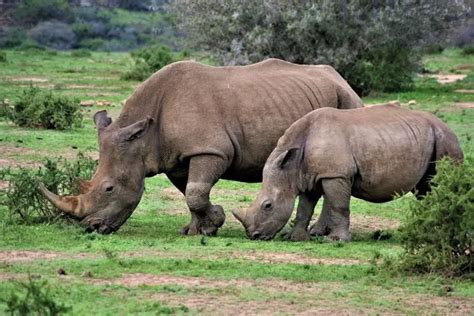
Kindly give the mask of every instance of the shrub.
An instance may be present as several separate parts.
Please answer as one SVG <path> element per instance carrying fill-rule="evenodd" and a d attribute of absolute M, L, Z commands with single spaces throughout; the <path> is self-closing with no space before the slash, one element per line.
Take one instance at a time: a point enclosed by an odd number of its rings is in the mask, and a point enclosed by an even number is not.
<path fill-rule="evenodd" d="M 76 38 L 74 33 L 68 25 L 64 23 L 56 21 L 48 21 L 46 22 L 42 22 L 29 31 L 30 37 L 37 42 L 42 45 L 56 49 L 63 50 L 72 48 L 76 41 Z"/>
<path fill-rule="evenodd" d="M 474 167 L 471 161 L 465 161 L 464 165 L 455 166 L 448 159 L 438 162 L 437 169 L 437 174 L 432 180 L 432 191 L 422 200 L 414 200 L 410 202 L 408 217 L 406 222 L 401 229 L 402 245 L 405 251 L 402 260 L 402 267 L 413 272 L 424 273 L 440 273 L 450 276 L 459 276 L 473 273 L 474 231 Z"/>
<path fill-rule="evenodd" d="M 8 62 L 7 61 L 7 56 L 6 52 L 2 51 L 0 51 L 0 63 Z"/>
<path fill-rule="evenodd" d="M 43 183 L 50 191 L 63 195 L 75 195 L 79 194 L 79 187 L 76 178 L 90 179 L 97 165 L 97 162 L 79 153 L 74 161 L 71 162 L 63 158 L 53 159 L 47 159 L 43 162 L 44 168 L 40 168 L 35 170 L 23 168 L 17 169 L 6 169 L 0 170 L 0 179 L 5 180 L 9 182 L 9 186 L 5 194 L 3 204 L 7 206 L 9 215 L 8 220 L 24 224 L 30 224 L 40 222 L 53 222 L 63 217 L 51 205 L 37 189 L 39 183 Z"/>
<path fill-rule="evenodd" d="M 166 46 L 157 45 L 138 50 L 130 54 L 134 60 L 134 65 L 132 69 L 128 72 L 124 74 L 123 79 L 130 80 L 136 80 L 140 81 L 148 78 L 152 74 L 168 64 L 183 58 L 181 57 L 176 58 L 173 54 L 171 50 Z"/>
<path fill-rule="evenodd" d="M 91 52 L 85 49 L 79 49 L 71 52 L 71 57 L 76 57 L 81 58 L 86 57 L 90 57 L 92 56 Z"/>
<path fill-rule="evenodd" d="M 67 0 L 22 0 L 16 10 L 14 14 L 16 18 L 24 24 L 28 24 L 33 25 L 41 21 L 51 20 L 55 19 L 56 20 L 67 21 L 72 18 L 71 9 Z"/>
<path fill-rule="evenodd" d="M 72 308 L 61 303 L 57 303 L 46 280 L 35 279 L 29 274 L 28 281 L 22 282 L 17 282 L 17 288 L 11 293 L 9 298 L 1 299 L 7 306 L 4 312 L 10 315 L 58 315 L 69 312 Z"/>
<path fill-rule="evenodd" d="M 81 40 L 78 46 L 85 49 L 96 50 L 98 50 L 102 48 L 104 44 L 105 41 L 103 39 L 97 38 L 88 38 L 88 39 Z"/>
<path fill-rule="evenodd" d="M 13 48 L 18 46 L 21 45 L 27 36 L 25 31 L 21 29 L 9 27 L 10 28 L 1 28 L 0 31 L 0 48 Z"/>
<path fill-rule="evenodd" d="M 10 114 L 10 120 L 20 126 L 39 128 L 56 129 L 62 130 L 70 128 L 73 126 L 80 126 L 82 119 L 82 115 L 80 112 L 80 107 L 79 100 L 70 98 L 65 96 L 54 95 L 51 91 L 43 91 L 35 87 L 31 87 L 23 91 L 18 101 L 14 102 L 14 107 Z"/>
<path fill-rule="evenodd" d="M 275 57 L 297 63 L 314 64 L 330 64 L 340 72 L 358 92 L 366 94 L 372 90 L 392 91 L 409 87 L 421 60 L 417 50 L 425 41 L 443 40 L 465 11 L 465 5 L 459 1 L 443 0 L 437 1 L 423 0 L 419 1 L 407 0 L 394 1 L 390 0 L 371 1 L 365 0 L 336 1 L 330 0 L 313 1 L 309 0 L 299 1 L 211 0 L 176 0 L 171 3 L 172 11 L 177 17 L 180 28 L 187 33 L 189 44 L 197 48 L 210 51 L 221 64 L 246 64 L 260 61 L 268 57 Z M 374 80 L 374 76 L 384 80 Z"/>
<path fill-rule="evenodd" d="M 474 55 L 474 44 L 471 44 L 466 46 L 462 49 L 462 53 L 465 55 Z"/>

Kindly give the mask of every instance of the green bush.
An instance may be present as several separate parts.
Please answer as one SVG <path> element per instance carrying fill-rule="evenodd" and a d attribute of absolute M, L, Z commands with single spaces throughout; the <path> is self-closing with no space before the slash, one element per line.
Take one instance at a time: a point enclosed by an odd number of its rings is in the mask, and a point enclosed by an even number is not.
<path fill-rule="evenodd" d="M 91 52 L 85 49 L 79 49 L 71 52 L 71 57 L 83 58 L 84 57 L 90 57 L 92 56 Z"/>
<path fill-rule="evenodd" d="M 3 301 L 7 307 L 4 312 L 9 315 L 58 315 L 69 312 L 72 308 L 61 303 L 57 303 L 51 290 L 47 283 L 48 281 L 35 278 L 29 275 L 28 281 L 22 282 L 17 282 L 17 287 L 10 295 L 8 298 L 1 298 L 0 301 Z"/>
<path fill-rule="evenodd" d="M 341 73 L 358 93 L 365 94 L 373 90 L 392 91 L 409 87 L 422 61 L 417 51 L 428 42 L 443 42 L 450 33 L 450 30 L 461 22 L 467 7 L 462 1 L 442 0 L 437 1 L 425 0 L 379 0 L 375 1 L 361 0 L 336 1 L 332 0 L 312 0 L 292 1 L 270 0 L 265 1 L 245 0 L 175 0 L 170 2 L 171 8 L 176 17 L 177 24 L 187 35 L 188 43 L 199 50 L 209 51 L 218 62 L 225 65 L 247 64 L 260 61 L 266 58 L 273 57 L 301 64 L 329 64 Z"/>
<path fill-rule="evenodd" d="M 0 51 L 0 63 L 3 63 L 7 61 L 7 56 L 6 52 L 2 51 Z"/>
<path fill-rule="evenodd" d="M 0 179 L 8 181 L 9 185 L 7 190 L 2 198 L 2 202 L 8 209 L 8 220 L 14 222 L 25 224 L 30 224 L 40 222 L 53 222 L 63 217 L 55 209 L 44 197 L 38 189 L 38 185 L 42 183 L 51 191 L 63 195 L 75 195 L 79 194 L 79 186 L 75 178 L 90 179 L 97 165 L 97 162 L 79 153 L 74 161 L 70 162 L 64 158 L 52 159 L 46 159 L 43 163 L 44 167 L 35 170 L 26 168 L 14 169 L 9 168 L 0 170 Z"/>
<path fill-rule="evenodd" d="M 418 273 L 439 273 L 449 276 L 473 275 L 474 231 L 474 164 L 468 160 L 462 165 L 456 166 L 448 160 L 441 160 L 437 166 L 437 174 L 432 180 L 432 190 L 423 200 L 414 200 L 410 202 L 407 221 L 401 228 L 402 245 L 404 249 L 401 265 L 404 269 Z"/>
<path fill-rule="evenodd" d="M 123 75 L 123 79 L 128 80 L 136 80 L 141 81 L 146 79 L 152 74 L 162 68 L 166 65 L 184 58 L 184 55 L 175 56 L 168 46 L 156 45 L 150 47 L 144 48 L 131 53 L 131 55 L 134 60 L 134 65 L 132 69 Z"/>
<path fill-rule="evenodd" d="M 86 38 L 88 39 L 81 40 L 79 43 L 79 47 L 86 49 L 94 50 L 98 50 L 102 48 L 104 44 L 105 41 L 103 39 L 99 38 Z"/>
<path fill-rule="evenodd" d="M 465 55 L 474 55 L 474 44 L 471 44 L 466 46 L 462 49 L 462 53 Z"/>
<path fill-rule="evenodd" d="M 53 20 L 68 21 L 72 18 L 72 14 L 71 9 L 67 0 L 22 0 L 16 9 L 14 14 L 17 19 L 23 24 L 28 24 L 33 25 L 37 23 L 42 21 Z"/>
<path fill-rule="evenodd" d="M 11 48 L 16 47 L 20 45 L 24 42 L 27 37 L 26 32 L 23 30 L 19 28 L 9 27 L 10 28 L 6 28 L 0 29 L 0 48 Z"/>
<path fill-rule="evenodd" d="M 10 120 L 20 126 L 38 128 L 57 129 L 61 130 L 70 128 L 73 126 L 80 126 L 82 121 L 82 115 L 80 111 L 80 107 L 79 100 L 59 95 L 55 95 L 50 91 L 43 91 L 35 87 L 31 87 L 23 91 L 18 101 L 14 102 L 14 107 L 10 114 Z"/>

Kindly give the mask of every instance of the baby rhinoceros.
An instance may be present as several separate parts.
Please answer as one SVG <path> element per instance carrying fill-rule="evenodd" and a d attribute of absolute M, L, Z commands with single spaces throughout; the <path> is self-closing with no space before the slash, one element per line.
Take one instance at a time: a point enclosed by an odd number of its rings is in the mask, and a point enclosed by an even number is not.
<path fill-rule="evenodd" d="M 429 180 L 435 173 L 435 162 L 446 156 L 451 157 L 457 164 L 463 161 L 463 154 L 455 134 L 442 122 L 430 113 L 404 109 L 394 103 L 357 109 L 343 110 L 328 108 L 318 109 L 309 113 L 290 126 L 279 140 L 277 146 L 268 158 L 263 171 L 263 184 L 256 200 L 246 211 L 234 212 L 235 217 L 244 225 L 249 238 L 267 240 L 272 239 L 287 223 L 292 213 L 296 197 L 301 197 L 294 225 L 287 238 L 291 240 L 308 240 L 311 235 L 327 235 L 329 239 L 347 241 L 351 240 L 350 225 L 350 195 L 371 202 L 384 202 L 392 200 L 395 195 L 412 191 L 420 198 L 429 191 Z M 307 228 L 313 214 L 315 205 L 322 195 L 326 197 L 320 217 L 308 232 Z"/>

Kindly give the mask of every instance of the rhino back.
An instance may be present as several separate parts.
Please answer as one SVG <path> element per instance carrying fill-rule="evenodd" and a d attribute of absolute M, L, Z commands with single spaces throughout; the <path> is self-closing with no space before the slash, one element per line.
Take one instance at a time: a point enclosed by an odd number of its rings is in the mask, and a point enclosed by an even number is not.
<path fill-rule="evenodd" d="M 312 121 L 311 131 L 306 146 L 309 153 L 311 170 L 318 175 L 335 177 L 337 176 L 353 178 L 353 195 L 370 201 L 379 202 L 390 200 L 395 193 L 409 192 L 420 180 L 425 173 L 429 164 L 435 157 L 435 143 L 436 139 L 434 127 L 424 114 L 419 112 L 406 110 L 393 105 L 384 105 L 361 109 L 344 111 L 318 110 Z"/>
<path fill-rule="evenodd" d="M 132 117 L 143 116 L 145 112 L 157 119 L 159 127 L 159 141 L 160 151 L 168 153 L 162 164 L 163 171 L 175 168 L 177 162 L 185 163 L 188 157 L 201 154 L 212 154 L 221 156 L 230 163 L 224 178 L 248 181 L 259 181 L 262 168 L 269 154 L 275 146 L 278 139 L 292 123 L 307 113 L 319 107 L 337 107 L 342 103 L 352 106 L 360 106 L 360 100 L 351 88 L 346 94 L 354 93 L 353 100 L 341 102 L 340 91 L 346 89 L 347 84 L 332 68 L 325 66 L 303 66 L 272 59 L 254 65 L 233 67 L 212 67 L 192 62 L 181 62 L 169 65 L 142 84 L 127 102 L 119 120 L 133 120 Z"/>

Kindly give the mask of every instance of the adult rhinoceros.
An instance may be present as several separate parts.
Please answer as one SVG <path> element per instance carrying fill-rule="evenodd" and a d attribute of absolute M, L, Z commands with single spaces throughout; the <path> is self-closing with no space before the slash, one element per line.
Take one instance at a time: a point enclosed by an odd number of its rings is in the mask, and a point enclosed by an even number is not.
<path fill-rule="evenodd" d="M 99 133 L 99 166 L 91 182 L 83 182 L 80 196 L 59 197 L 41 186 L 42 193 L 59 209 L 82 220 L 91 230 L 107 233 L 117 230 L 129 217 L 140 201 L 144 188 L 144 179 L 163 172 L 184 195 L 192 216 L 191 222 L 181 230 L 185 234 L 214 234 L 224 222 L 225 217 L 222 206 L 210 204 L 209 195 L 212 187 L 220 178 L 248 182 L 260 182 L 264 164 L 279 138 L 292 123 L 309 112 L 319 107 L 354 108 L 363 106 L 361 100 L 342 77 L 330 66 L 297 65 L 275 59 L 270 59 L 253 65 L 232 67 L 212 67 L 189 61 L 170 64 L 141 84 L 127 101 L 118 119 L 114 123 L 103 110 L 93 116 Z"/>

